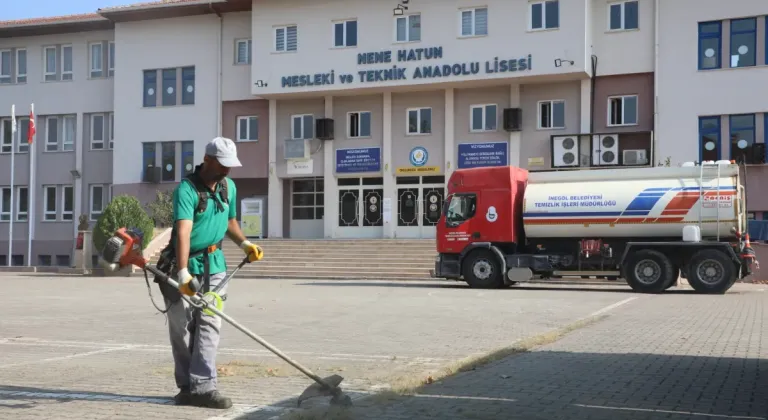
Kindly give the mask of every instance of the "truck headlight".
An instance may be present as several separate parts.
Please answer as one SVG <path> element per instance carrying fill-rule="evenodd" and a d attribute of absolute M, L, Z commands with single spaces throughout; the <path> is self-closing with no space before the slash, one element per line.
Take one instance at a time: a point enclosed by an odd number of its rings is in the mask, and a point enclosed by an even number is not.
<path fill-rule="evenodd" d="M 435 258 L 435 263 L 440 263 L 441 259 L 441 258 L 440 254 L 437 254 Z"/>

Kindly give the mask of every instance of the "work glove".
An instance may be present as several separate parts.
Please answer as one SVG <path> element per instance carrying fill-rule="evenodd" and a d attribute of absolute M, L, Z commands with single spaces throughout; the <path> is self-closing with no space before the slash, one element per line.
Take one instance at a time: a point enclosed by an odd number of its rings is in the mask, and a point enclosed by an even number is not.
<path fill-rule="evenodd" d="M 263 257 L 263 250 L 257 245 L 252 244 L 249 240 L 244 240 L 240 245 L 241 248 L 248 257 L 249 264 L 250 263 L 261 260 Z"/>
<path fill-rule="evenodd" d="M 199 283 L 189 272 L 187 268 L 182 268 L 184 269 L 179 270 L 177 276 L 177 280 L 179 284 L 179 292 L 190 297 L 195 295 L 199 291 L 200 287 Z"/>

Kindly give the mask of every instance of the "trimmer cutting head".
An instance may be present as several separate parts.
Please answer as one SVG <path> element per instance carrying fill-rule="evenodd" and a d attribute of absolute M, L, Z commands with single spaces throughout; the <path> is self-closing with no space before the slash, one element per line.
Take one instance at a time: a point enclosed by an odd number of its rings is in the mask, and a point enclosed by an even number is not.
<path fill-rule="evenodd" d="M 333 396 L 329 403 L 332 405 L 348 407 L 352 405 L 352 400 L 348 395 L 344 394 L 339 385 L 343 381 L 343 377 L 334 374 L 334 375 L 321 379 L 327 386 L 317 382 L 311 385 L 299 396 L 297 405 L 300 406 L 302 402 L 310 398 L 325 396 Z"/>

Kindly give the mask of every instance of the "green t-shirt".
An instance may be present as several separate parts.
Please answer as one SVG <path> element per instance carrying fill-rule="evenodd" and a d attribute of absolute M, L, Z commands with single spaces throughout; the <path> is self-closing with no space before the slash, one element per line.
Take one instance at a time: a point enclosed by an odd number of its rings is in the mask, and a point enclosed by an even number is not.
<path fill-rule="evenodd" d="M 209 197 L 205 212 L 201 214 L 195 213 L 199 197 L 197 191 L 190 182 L 183 181 L 175 188 L 173 196 L 173 210 L 174 224 L 179 220 L 193 220 L 193 225 L 190 236 L 190 254 L 218 243 L 224 239 L 228 228 L 228 220 L 236 218 L 236 188 L 232 179 L 226 178 L 228 185 L 228 193 L 229 199 L 228 203 L 221 203 L 225 211 L 220 211 L 213 197 Z M 226 271 L 226 264 L 222 249 L 217 249 L 210 257 L 210 275 Z M 189 261 L 188 266 L 189 273 L 196 276 L 203 274 L 203 261 L 205 253 Z M 214 194 L 215 200 L 219 201 L 219 186 Z"/>

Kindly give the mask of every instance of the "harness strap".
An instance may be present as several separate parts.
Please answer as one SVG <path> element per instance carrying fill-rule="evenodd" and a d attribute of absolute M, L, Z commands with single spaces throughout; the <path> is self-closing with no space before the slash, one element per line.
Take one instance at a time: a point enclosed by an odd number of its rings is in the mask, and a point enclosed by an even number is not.
<path fill-rule="evenodd" d="M 201 255 L 205 254 L 203 261 L 203 271 L 202 292 L 206 293 L 210 291 L 210 257 L 217 249 L 221 249 L 223 242 L 223 240 L 218 243 L 210 246 L 204 249 L 190 254 L 190 259 L 195 258 Z"/>

